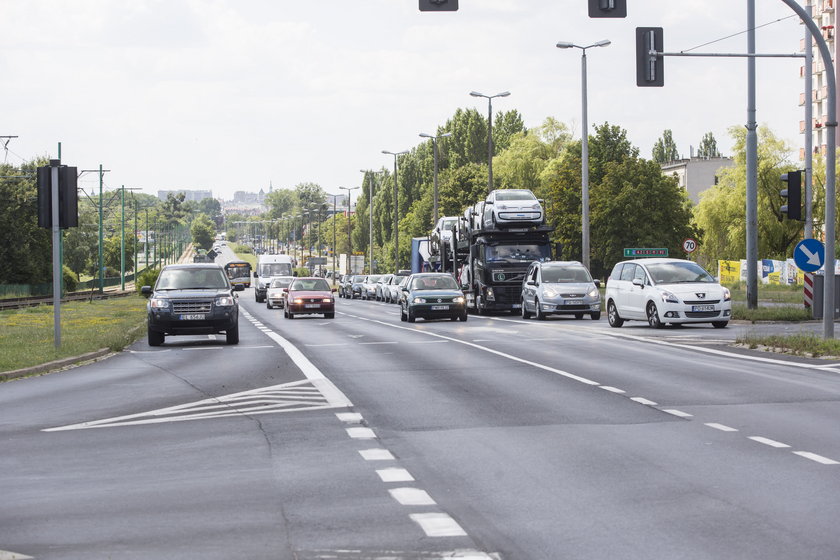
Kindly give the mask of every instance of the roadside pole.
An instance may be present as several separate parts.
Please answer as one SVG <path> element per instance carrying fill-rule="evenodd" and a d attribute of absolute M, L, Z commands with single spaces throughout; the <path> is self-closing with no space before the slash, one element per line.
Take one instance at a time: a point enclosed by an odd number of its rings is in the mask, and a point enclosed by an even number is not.
<path fill-rule="evenodd" d="M 59 192 L 59 170 L 60 160 L 50 160 L 51 194 L 51 219 L 52 241 L 53 281 L 54 334 L 54 345 L 57 350 L 61 347 L 61 330 L 60 315 L 61 307 L 62 273 L 60 247 Z"/>

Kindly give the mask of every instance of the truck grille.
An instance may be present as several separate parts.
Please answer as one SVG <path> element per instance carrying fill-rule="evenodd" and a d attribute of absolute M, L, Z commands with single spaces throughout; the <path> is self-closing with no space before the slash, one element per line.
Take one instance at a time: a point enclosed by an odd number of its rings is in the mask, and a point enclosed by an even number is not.
<path fill-rule="evenodd" d="M 212 308 L 212 300 L 177 300 L 173 302 L 173 309 L 174 313 L 182 314 L 203 313 L 209 313 Z"/>

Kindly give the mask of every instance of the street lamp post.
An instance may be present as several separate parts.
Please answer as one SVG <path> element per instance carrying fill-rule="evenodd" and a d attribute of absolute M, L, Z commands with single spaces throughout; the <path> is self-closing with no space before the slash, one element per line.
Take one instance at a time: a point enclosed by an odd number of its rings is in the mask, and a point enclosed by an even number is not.
<path fill-rule="evenodd" d="M 510 92 L 504 92 L 489 96 L 475 91 L 473 91 L 469 94 L 474 97 L 482 97 L 488 99 L 488 193 L 493 190 L 492 161 L 493 154 L 492 131 L 492 99 L 498 97 L 506 97 L 510 95 Z"/>
<path fill-rule="evenodd" d="M 419 134 L 420 137 L 429 138 L 432 140 L 433 146 L 434 176 L 433 201 L 433 221 L 432 226 L 435 227 L 438 221 L 438 152 L 437 139 L 451 136 L 451 133 L 447 132 L 438 136 L 435 136 L 424 133 Z"/>
<path fill-rule="evenodd" d="M 397 157 L 399 155 L 408 154 L 407 150 L 395 153 L 390 151 L 382 150 L 383 155 L 384 154 L 394 155 L 394 174 L 393 178 L 394 186 L 394 231 L 395 253 L 394 269 L 396 273 L 400 270 L 399 263 L 399 245 L 398 241 L 399 235 L 399 217 L 398 194 L 398 180 Z"/>
<path fill-rule="evenodd" d="M 347 191 L 347 210 L 348 232 L 348 250 L 347 271 L 351 274 L 353 273 L 352 266 L 352 251 L 351 228 L 351 191 L 361 188 L 359 187 L 338 187 L 341 189 Z"/>
<path fill-rule="evenodd" d="M 556 43 L 556 48 L 579 48 L 582 52 L 582 152 L 582 181 L 581 194 L 582 216 L 581 220 L 582 230 L 582 260 L 585 267 L 589 269 L 590 261 L 589 208 L 589 169 L 587 105 L 587 79 L 586 50 L 595 47 L 604 47 L 610 44 L 610 40 L 602 40 L 587 46 L 582 46 L 567 42 L 560 42 Z"/>

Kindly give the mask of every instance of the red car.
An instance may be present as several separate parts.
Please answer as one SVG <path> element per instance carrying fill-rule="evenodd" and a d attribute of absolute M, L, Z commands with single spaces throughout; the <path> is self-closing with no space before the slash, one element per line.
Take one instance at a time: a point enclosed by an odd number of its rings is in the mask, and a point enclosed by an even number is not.
<path fill-rule="evenodd" d="M 284 316 L 289 319 L 293 319 L 295 315 L 308 314 L 324 314 L 325 318 L 335 318 L 335 302 L 333 291 L 325 279 L 314 277 L 294 278 L 288 289 L 284 311 Z"/>

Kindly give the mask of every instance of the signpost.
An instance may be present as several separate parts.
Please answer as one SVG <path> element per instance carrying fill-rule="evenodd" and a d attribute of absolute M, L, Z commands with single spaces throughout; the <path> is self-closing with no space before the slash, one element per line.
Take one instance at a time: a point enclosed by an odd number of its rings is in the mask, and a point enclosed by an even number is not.
<path fill-rule="evenodd" d="M 689 254 L 693 252 L 697 249 L 697 241 L 691 238 L 686 238 L 682 243 L 682 247 L 685 252 Z"/>

